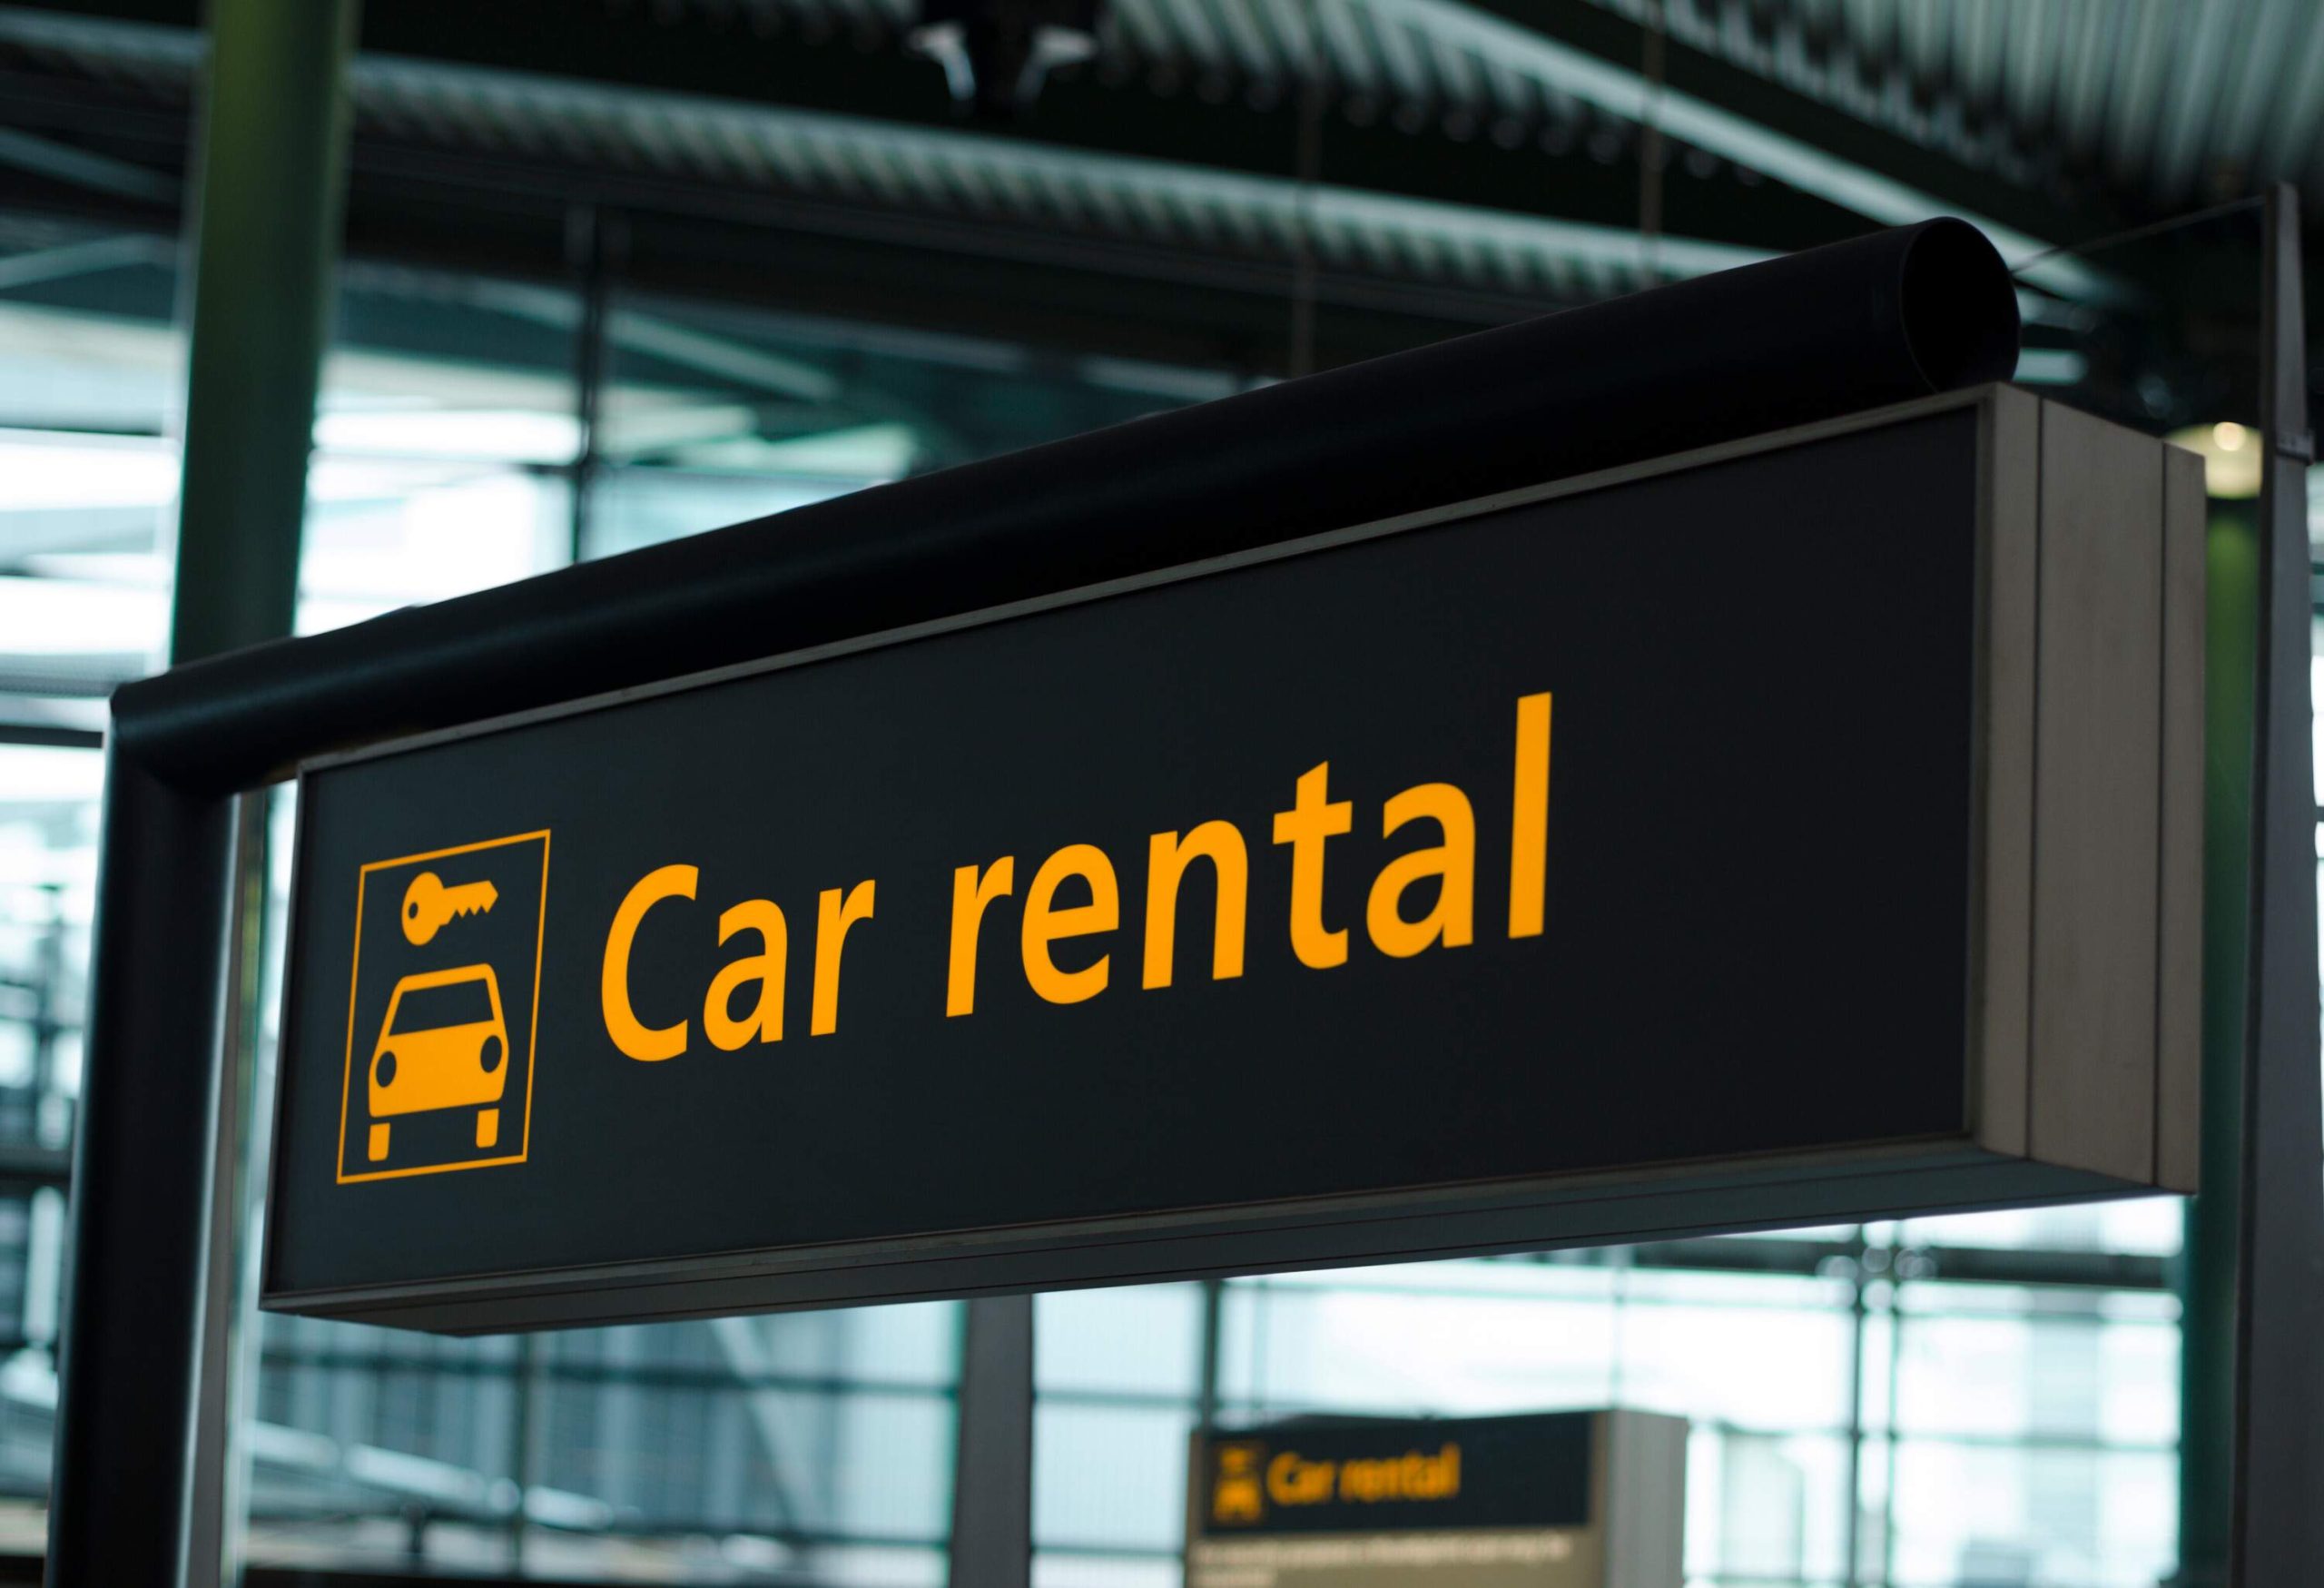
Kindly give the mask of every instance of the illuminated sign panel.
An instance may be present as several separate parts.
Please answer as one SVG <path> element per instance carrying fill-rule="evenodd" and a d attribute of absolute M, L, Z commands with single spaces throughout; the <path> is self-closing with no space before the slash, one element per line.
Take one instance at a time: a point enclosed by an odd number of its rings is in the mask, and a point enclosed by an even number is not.
<path fill-rule="evenodd" d="M 303 776 L 266 1289 L 268 1306 L 446 1328 L 518 1327 L 1498 1248 L 2157 1184 L 2156 1037 L 2128 1055 L 2149 1096 L 2138 1162 L 2031 1139 L 2061 1109 L 2084 1117 L 2097 1072 L 2055 1040 L 2029 1059 L 2020 962 L 2017 1047 L 2000 1040 L 1991 922 L 2014 920 L 1994 881 L 2034 807 L 1987 770 L 1993 734 L 2023 720 L 1992 686 L 2001 396 L 1400 525 L 310 766 Z M 2151 1009 L 2159 962 L 2151 878 L 2144 959 Z"/>
<path fill-rule="evenodd" d="M 1581 1411 L 1462 1419 L 1310 1419 L 1192 1437 L 1186 1553 L 1188 1588 L 1678 1588 L 1682 1553 L 1686 1425 L 1682 1419 L 1640 1413 Z"/>
<path fill-rule="evenodd" d="M 1580 1527 L 1589 1523 L 1595 1415 L 1587 1412 L 1462 1421 L 1320 1422 L 1215 1437 L 1199 1443 L 1199 1480 L 1191 1493 L 1203 1503 L 1196 1530 L 1203 1536 L 1311 1532 L 1368 1532 L 1457 1527 Z"/>

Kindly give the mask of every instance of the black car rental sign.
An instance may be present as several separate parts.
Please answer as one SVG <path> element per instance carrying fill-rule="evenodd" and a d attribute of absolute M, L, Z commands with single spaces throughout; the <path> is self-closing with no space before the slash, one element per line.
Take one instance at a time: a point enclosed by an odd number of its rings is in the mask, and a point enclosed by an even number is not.
<path fill-rule="evenodd" d="M 2185 499 L 2160 447 L 1991 390 L 537 715 L 311 764 L 303 772 L 266 1296 L 269 1306 L 455 1330 L 524 1327 L 1427 1255 L 2185 1183 L 2192 1165 L 2162 1121 L 2185 1075 L 2185 811 L 2170 791 L 2191 755 L 2172 621 L 2189 597 Z M 2143 1023 L 2044 1003 L 2043 953 L 2096 965 L 2108 1006 L 2146 999 Z M 2048 503 L 2084 470 L 2128 470 L 2101 533 Z M 2096 818 L 2073 802 L 2128 776 L 2145 794 Z M 2086 857 L 2031 842 L 2046 822 L 2081 832 Z M 2091 645 L 2144 660 L 2143 669 L 2076 667 Z"/>

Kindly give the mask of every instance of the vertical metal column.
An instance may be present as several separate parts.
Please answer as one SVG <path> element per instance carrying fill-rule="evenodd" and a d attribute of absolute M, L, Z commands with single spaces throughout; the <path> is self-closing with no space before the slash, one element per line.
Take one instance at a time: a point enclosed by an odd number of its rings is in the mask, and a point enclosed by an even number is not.
<path fill-rule="evenodd" d="M 138 763 L 136 746 L 114 735 L 109 748 L 88 1044 L 74 1165 L 46 1578 L 52 1588 L 173 1587 L 187 1582 L 222 1046 L 232 1011 L 226 989 L 231 800 L 223 791 L 172 787 Z M 290 632 L 307 463 L 339 232 L 346 125 L 345 69 L 354 34 L 354 0 L 212 0 L 189 287 L 192 331 L 171 657 L 184 662 Z"/>
<path fill-rule="evenodd" d="M 1858 1588 L 1862 1583 L 1863 1454 L 1865 1436 L 1863 1405 L 1865 1379 L 1864 1368 L 1869 1317 L 1866 1273 L 1873 1249 L 1860 1223 L 1850 1237 L 1849 1278 L 1850 1355 L 1847 1421 L 1844 1435 L 1846 1443 L 1845 1486 L 1846 1508 L 1843 1520 L 1844 1588 Z"/>
<path fill-rule="evenodd" d="M 2266 459 L 2260 518 L 2261 573 L 2253 796 L 2249 1041 L 2242 1091 L 2242 1159 L 2238 1287 L 2233 1581 L 2249 1588 L 2314 1581 L 2324 1541 L 2324 1358 L 2316 1332 L 2324 1312 L 2324 1079 L 2320 1070 L 2311 668 L 2312 621 L 2306 474 L 2311 458 L 2297 192 L 2280 184 L 2268 197 L 2264 250 L 2262 440 Z"/>
<path fill-rule="evenodd" d="M 210 0 L 208 65 L 194 187 L 190 198 L 189 373 L 171 653 L 172 665 L 285 636 L 292 626 L 309 453 L 340 239 L 349 110 L 345 74 L 359 11 L 354 0 Z"/>
<path fill-rule="evenodd" d="M 567 560 L 576 563 L 588 559 L 593 550 L 591 529 L 601 459 L 600 431 L 603 391 L 606 381 L 606 324 L 613 240 L 608 230 L 617 225 L 596 205 L 576 207 L 568 216 L 566 249 L 580 274 L 580 311 L 576 341 L 576 409 L 577 442 L 570 474 L 570 532 Z"/>
<path fill-rule="evenodd" d="M 2180 1527 L 2178 1588 L 2226 1588 L 2232 1532 L 2238 1248 L 2250 898 L 2253 691 L 2258 655 L 2259 547 L 2254 514 L 2242 502 L 2211 504 L 2206 560 L 2205 754 L 2201 1151 L 2201 1191 L 2185 1204 L 2183 1251 L 2176 1278 L 2181 1310 Z"/>
<path fill-rule="evenodd" d="M 954 1497 L 950 1558 L 950 1588 L 1025 1588 L 1029 1580 L 1031 1548 L 1031 1480 L 1034 1393 L 1033 1297 L 1025 1296 L 976 1299 L 967 1302 L 959 1384 Z"/>
<path fill-rule="evenodd" d="M 512 1366 L 513 1406 L 510 1468 L 517 1484 L 517 1498 L 508 1516 L 509 1556 L 511 1571 L 520 1573 L 525 1566 L 533 1490 L 544 1482 L 546 1463 L 547 1390 L 540 1334 L 528 1332 L 517 1338 L 516 1360 Z"/>
<path fill-rule="evenodd" d="M 1197 1432 L 1206 1435 L 1215 1431 L 1219 1418 L 1223 1346 L 1224 1280 L 1214 1277 L 1201 1281 L 1201 1302 L 1196 1410 Z"/>

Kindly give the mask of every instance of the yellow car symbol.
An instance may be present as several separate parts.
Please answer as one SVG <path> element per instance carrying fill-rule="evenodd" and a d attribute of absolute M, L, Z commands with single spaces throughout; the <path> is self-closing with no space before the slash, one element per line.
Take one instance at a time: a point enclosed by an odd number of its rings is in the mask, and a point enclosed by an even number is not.
<path fill-rule="evenodd" d="M 371 1058 L 369 1075 L 369 1128 L 368 1156 L 374 1163 L 387 1157 L 392 1116 L 477 1106 L 476 1145 L 484 1149 L 497 1145 L 499 1109 L 507 1077 L 508 1042 L 497 977 L 490 964 L 478 964 L 407 975 L 397 983 Z"/>
<path fill-rule="evenodd" d="M 1220 1446 L 1212 1504 L 1215 1523 L 1256 1523 L 1262 1519 L 1264 1506 L 1258 1462 L 1262 1452 L 1246 1445 Z"/>

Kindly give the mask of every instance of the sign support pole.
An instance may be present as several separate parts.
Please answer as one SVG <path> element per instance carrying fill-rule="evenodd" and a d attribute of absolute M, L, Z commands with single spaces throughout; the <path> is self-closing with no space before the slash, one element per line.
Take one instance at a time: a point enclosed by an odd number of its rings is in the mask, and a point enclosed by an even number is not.
<path fill-rule="evenodd" d="M 193 1477 L 192 1455 L 225 971 L 231 799 L 174 789 L 116 748 L 108 760 L 87 1058 L 74 1149 L 46 1582 L 53 1588 L 139 1583 L 170 1587 L 183 1583 Z"/>
<path fill-rule="evenodd" d="M 2255 754 L 2249 1033 L 2241 1100 L 2243 1123 L 2237 1322 L 2232 1581 L 2251 1586 L 2302 1580 L 2324 1554 L 2324 1517 L 2315 1500 L 2324 1483 L 2324 1359 L 2316 1352 L 2315 1322 L 2324 1312 L 2324 1136 L 2319 1135 L 2319 968 L 2310 679 L 2312 620 L 2306 474 L 2311 457 L 2297 193 L 2281 184 L 2268 195 L 2264 249 L 2262 439 L 2267 462 L 2260 507 L 2261 603 Z"/>

